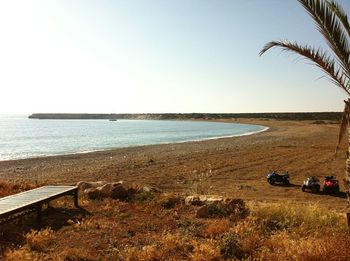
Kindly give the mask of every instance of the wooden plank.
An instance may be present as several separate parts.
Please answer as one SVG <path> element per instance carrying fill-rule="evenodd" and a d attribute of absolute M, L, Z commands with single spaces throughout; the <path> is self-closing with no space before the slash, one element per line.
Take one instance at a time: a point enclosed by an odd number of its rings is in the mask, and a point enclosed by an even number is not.
<path fill-rule="evenodd" d="M 74 186 L 45 186 L 20 193 L 1 198 L 0 199 L 0 218 L 16 212 L 22 211 L 27 208 L 36 207 L 40 207 L 42 204 L 59 197 L 66 195 L 73 195 L 77 194 L 78 187 Z"/>

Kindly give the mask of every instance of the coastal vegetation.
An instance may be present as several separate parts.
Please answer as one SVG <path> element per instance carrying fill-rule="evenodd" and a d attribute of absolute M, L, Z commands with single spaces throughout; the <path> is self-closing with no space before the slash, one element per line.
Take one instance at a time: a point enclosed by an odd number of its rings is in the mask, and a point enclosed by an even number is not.
<path fill-rule="evenodd" d="M 350 260 L 349 235 L 346 231 L 345 216 L 317 204 L 298 204 L 288 201 L 277 203 L 247 202 L 241 211 L 228 213 L 224 215 L 212 215 L 205 218 L 196 217 L 197 206 L 185 204 L 183 196 L 178 194 L 156 193 L 146 201 L 122 201 L 110 199 L 90 200 L 82 196 L 80 199 L 82 206 L 88 214 L 60 211 L 59 207 L 66 203 L 61 200 L 54 203 L 56 210 L 47 209 L 41 228 L 32 229 L 32 216 L 25 217 L 20 223 L 10 223 L 0 228 L 2 238 L 1 245 L 4 260 L 144 260 L 229 260 L 233 259 L 280 260 Z M 170 201 L 176 202 L 170 205 L 163 203 Z"/>
<path fill-rule="evenodd" d="M 315 120 L 340 121 L 342 114 L 341 112 L 284 112 L 274 113 L 163 113 L 159 114 L 155 113 L 131 114 L 96 114 L 62 113 L 34 113 L 29 116 L 30 119 L 103 119 L 107 120 L 112 118 L 115 119 L 139 119 L 162 120 L 220 120 L 243 119 L 248 119 L 252 118 L 257 119 L 262 119 L 293 120 Z"/>

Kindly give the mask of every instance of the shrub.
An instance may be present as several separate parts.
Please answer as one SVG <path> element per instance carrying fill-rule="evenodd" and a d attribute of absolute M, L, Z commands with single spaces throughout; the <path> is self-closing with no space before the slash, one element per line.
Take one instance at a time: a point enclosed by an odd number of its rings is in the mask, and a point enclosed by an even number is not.
<path fill-rule="evenodd" d="M 235 215 L 235 219 L 237 220 L 241 218 L 245 218 L 248 214 L 250 209 L 246 208 L 244 201 L 241 199 L 232 199 L 231 201 L 225 202 L 213 203 L 208 205 L 208 216 L 211 217 L 227 217 L 233 214 Z"/>
<path fill-rule="evenodd" d="M 238 238 L 236 235 L 236 234 L 229 232 L 230 233 L 225 233 L 222 237 L 220 243 L 220 254 L 226 259 L 238 258 L 238 259 L 242 258 L 244 254 L 239 243 Z"/>
<path fill-rule="evenodd" d="M 154 199 L 155 196 L 154 193 L 146 191 L 147 192 L 142 192 L 134 194 L 133 198 L 132 199 L 133 202 L 148 202 Z"/>
<path fill-rule="evenodd" d="M 3 255 L 4 260 L 9 261 L 39 261 L 40 259 L 38 255 L 34 252 L 31 252 L 28 248 L 24 247 L 21 248 L 13 250 L 9 250 L 5 252 L 4 257 Z M 1 257 L 0 255 L 0 260 L 2 260 Z"/>
<path fill-rule="evenodd" d="M 158 260 L 162 260 L 162 255 L 161 251 L 158 250 L 156 246 L 147 246 L 140 249 L 133 247 L 127 250 L 126 256 L 125 260 L 130 261 L 137 261 L 141 260 L 148 261 Z"/>
<path fill-rule="evenodd" d="M 27 244 L 31 250 L 37 251 L 40 252 L 45 252 L 50 245 L 52 244 L 55 237 L 54 235 L 54 231 L 49 228 L 40 231 L 32 230 L 28 233 L 25 236 Z"/>
<path fill-rule="evenodd" d="M 181 235 L 177 234 L 164 234 L 161 241 L 156 245 L 144 246 L 142 249 L 134 247 L 127 250 L 125 259 L 129 261 L 136 261 L 143 260 L 147 261 L 164 260 L 181 260 L 188 259 L 189 255 L 193 251 L 193 247 L 190 241 Z"/>
<path fill-rule="evenodd" d="M 234 211 L 229 207 L 223 204 L 219 204 L 215 203 L 208 205 L 208 211 L 209 217 L 226 217 L 231 215 Z"/>
<path fill-rule="evenodd" d="M 161 198 L 160 204 L 163 208 L 168 209 L 174 208 L 177 204 L 181 203 L 181 198 L 177 196 L 173 196 L 169 195 L 167 196 L 162 199 Z"/>
<path fill-rule="evenodd" d="M 194 236 L 201 236 L 202 234 L 203 224 L 198 222 L 196 222 L 186 218 L 185 218 L 178 221 L 177 226 L 182 233 Z"/>
<path fill-rule="evenodd" d="M 210 222 L 206 229 L 204 233 L 205 237 L 214 238 L 224 233 L 228 232 L 230 228 L 230 224 L 228 220 L 216 220 L 218 221 Z"/>
<path fill-rule="evenodd" d="M 253 254 L 253 253 L 263 245 L 266 237 L 263 232 L 261 226 L 255 221 L 257 220 L 253 217 L 249 217 L 244 220 L 245 221 L 239 222 L 232 229 L 237 235 L 240 239 L 240 243 L 243 251 L 249 255 Z"/>
<path fill-rule="evenodd" d="M 203 242 L 193 241 L 193 243 L 194 247 L 193 252 L 191 255 L 192 260 L 198 261 L 199 260 L 217 261 L 221 260 L 220 255 L 220 253 L 218 247 L 214 245 L 213 244 L 211 241 L 207 242 Z"/>

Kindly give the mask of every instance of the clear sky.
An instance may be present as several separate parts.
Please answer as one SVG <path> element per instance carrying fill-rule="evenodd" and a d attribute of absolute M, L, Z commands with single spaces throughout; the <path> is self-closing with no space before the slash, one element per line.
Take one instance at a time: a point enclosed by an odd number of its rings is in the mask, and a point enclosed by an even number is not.
<path fill-rule="evenodd" d="M 325 79 L 318 79 L 323 75 L 320 70 L 304 61 L 298 61 L 296 56 L 273 50 L 259 58 L 258 53 L 265 43 L 271 40 L 289 39 L 318 46 L 324 43 L 312 20 L 296 0 L 114 0 L 49 0 L 45 1 L 23 0 L 0 0 L 0 88 L 1 92 L 0 113 L 67 112 L 123 113 L 210 112 L 276 112 L 299 111 L 342 111 L 345 97 L 343 91 Z M 339 0 L 345 9 L 350 13 L 350 0 Z"/>

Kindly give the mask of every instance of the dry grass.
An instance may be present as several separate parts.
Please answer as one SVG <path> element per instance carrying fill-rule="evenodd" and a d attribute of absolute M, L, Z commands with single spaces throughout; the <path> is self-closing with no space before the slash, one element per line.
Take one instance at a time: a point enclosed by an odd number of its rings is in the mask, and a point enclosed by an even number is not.
<path fill-rule="evenodd" d="M 169 234 L 171 233 L 162 235 L 162 240 L 153 245 L 145 246 L 141 248 L 132 248 L 127 251 L 125 259 L 132 261 L 145 260 L 149 261 L 154 260 L 178 260 L 178 257 L 181 256 L 185 259 L 188 259 L 188 254 L 193 248 L 188 239 L 182 235 L 178 234 Z"/>
<path fill-rule="evenodd" d="M 220 255 L 219 249 L 215 241 L 208 241 L 202 242 L 198 241 L 194 241 L 193 244 L 194 248 L 192 253 L 190 257 L 191 257 L 192 260 L 206 260 L 213 261 L 220 260 L 222 259 Z"/>
<path fill-rule="evenodd" d="M 21 181 L 10 181 L 12 182 L 6 181 L 1 181 L 0 179 L 0 197 L 3 197 L 12 194 L 17 193 L 28 190 L 32 189 L 39 186 L 38 184 L 33 184 L 29 182 Z"/>
<path fill-rule="evenodd" d="M 212 170 L 209 164 L 208 170 L 203 172 L 199 172 L 196 170 L 192 170 L 187 177 L 187 181 L 186 181 L 188 188 L 188 193 L 192 195 L 205 195 L 211 194 L 213 187 L 213 185 L 211 181 L 212 175 Z"/>
<path fill-rule="evenodd" d="M 221 220 L 216 220 L 212 222 L 210 222 L 204 232 L 205 237 L 210 238 L 216 238 L 216 237 L 229 231 L 230 229 L 230 224 L 229 220 L 223 219 Z"/>
<path fill-rule="evenodd" d="M 37 254 L 37 253 L 31 251 L 27 248 L 26 247 L 22 247 L 22 248 L 10 250 L 6 251 L 4 255 L 3 254 L 3 259 L 9 261 L 39 261 L 40 259 L 40 258 Z"/>
<path fill-rule="evenodd" d="M 51 228 L 46 228 L 46 229 L 39 231 L 33 230 L 26 234 L 25 238 L 28 246 L 31 250 L 39 252 L 43 252 L 49 249 L 50 245 L 54 243 L 55 237 L 54 232 Z"/>
<path fill-rule="evenodd" d="M 251 214 L 255 218 L 257 223 L 260 224 L 261 228 L 264 232 L 271 233 L 283 230 L 297 231 L 304 234 L 322 230 L 341 230 L 345 228 L 345 221 L 344 216 L 323 207 L 317 204 L 310 204 L 304 205 L 287 202 L 284 204 L 279 203 L 275 204 L 271 203 L 267 204 L 261 204 L 253 209 L 254 213 Z"/>
<path fill-rule="evenodd" d="M 336 260 L 349 260 L 350 256 L 350 240 L 348 235 L 330 233 L 326 233 L 321 236 L 316 234 L 313 234 L 307 237 L 300 237 L 296 234 L 291 234 L 286 231 L 282 231 L 271 236 L 265 243 L 258 255 L 261 260 L 313 260 L 317 261 Z"/>
<path fill-rule="evenodd" d="M 316 204 L 299 204 L 291 202 L 277 203 L 261 203 L 251 202 L 247 204 L 249 211 L 246 216 L 235 219 L 225 216 L 213 218 L 201 219 L 195 217 L 196 206 L 186 206 L 178 195 L 165 194 L 163 195 L 148 195 L 140 200 L 125 202 L 109 199 L 97 201 L 81 200 L 84 208 L 94 215 L 83 217 L 69 217 L 61 227 L 54 223 L 46 223 L 47 227 L 40 230 L 31 230 L 23 236 L 23 240 L 14 241 L 13 245 L 9 244 L 3 255 L 4 260 L 130 260 L 223 260 L 227 259 L 286 260 L 350 260 L 350 237 L 346 229 L 345 216 Z M 53 213 L 53 217 L 43 217 L 56 223 L 57 214 Z M 21 224 L 16 225 L 19 229 Z M 7 236 L 6 231 L 3 236 Z"/>
<path fill-rule="evenodd" d="M 78 248 L 72 248 L 66 247 L 60 254 L 59 253 L 55 259 L 61 261 L 91 261 L 96 260 L 96 259 L 86 252 Z"/>

